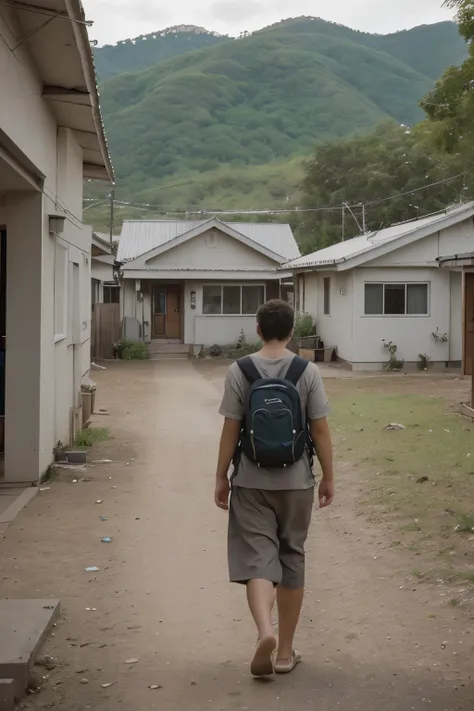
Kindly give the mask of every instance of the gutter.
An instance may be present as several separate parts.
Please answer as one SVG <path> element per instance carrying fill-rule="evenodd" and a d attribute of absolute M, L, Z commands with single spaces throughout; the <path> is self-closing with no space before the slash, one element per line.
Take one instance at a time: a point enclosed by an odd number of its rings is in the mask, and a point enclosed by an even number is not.
<path fill-rule="evenodd" d="M 291 262 L 278 268 L 278 271 L 297 271 L 316 270 L 319 268 L 325 268 L 339 265 L 347 262 L 349 260 L 346 258 L 341 258 L 337 260 L 330 260 L 319 262 L 310 263 L 302 265 L 292 265 Z"/>
<path fill-rule="evenodd" d="M 91 105 L 96 132 L 100 145 L 105 169 L 108 175 L 109 180 L 113 185 L 115 182 L 115 175 L 108 147 L 100 104 L 99 97 L 94 59 L 89 38 L 87 27 L 84 23 L 86 19 L 81 0 L 64 0 L 66 7 L 68 16 L 73 19 L 81 21 L 71 23 L 76 40 L 77 46 L 85 76 L 87 88 L 91 101 Z"/>

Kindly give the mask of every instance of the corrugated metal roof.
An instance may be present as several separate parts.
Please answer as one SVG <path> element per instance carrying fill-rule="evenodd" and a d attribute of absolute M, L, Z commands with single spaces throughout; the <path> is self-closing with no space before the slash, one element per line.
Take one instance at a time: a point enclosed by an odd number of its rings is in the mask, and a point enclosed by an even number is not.
<path fill-rule="evenodd" d="M 210 220 L 198 221 L 158 221 L 124 221 L 121 234 L 117 258 L 118 262 L 128 262 L 141 256 L 202 225 L 209 224 Z M 223 224 L 240 233 L 257 244 L 264 247 L 281 256 L 283 261 L 288 261 L 299 257 L 300 253 L 290 226 L 286 224 L 238 223 L 232 222 Z"/>
<path fill-rule="evenodd" d="M 321 267 L 340 263 L 369 252 L 384 244 L 388 244 L 412 233 L 414 234 L 426 227 L 432 225 L 435 233 L 436 224 L 450 218 L 454 220 L 458 214 L 461 219 L 467 219 L 469 211 L 474 212 L 474 202 L 417 220 L 395 225 L 385 229 L 338 243 L 297 259 L 284 266 L 294 269 L 309 267 Z"/>

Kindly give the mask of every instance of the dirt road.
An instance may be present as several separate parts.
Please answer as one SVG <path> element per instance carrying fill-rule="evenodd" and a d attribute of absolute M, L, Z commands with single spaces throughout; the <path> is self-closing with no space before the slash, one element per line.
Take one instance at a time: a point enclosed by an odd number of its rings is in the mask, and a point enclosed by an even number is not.
<path fill-rule="evenodd" d="M 168 363 L 113 364 L 100 375 L 100 405 L 111 414 L 97 418 L 96 426 L 108 426 L 114 438 L 94 449 L 95 460 L 109 459 L 113 462 L 96 464 L 87 473 L 94 481 L 73 483 L 65 474 L 35 500 L 8 531 L 0 546 L 0 596 L 49 596 L 61 598 L 63 617 L 44 651 L 56 659 L 56 669 L 43 673 L 49 677 L 42 692 L 24 703 L 30 709 L 51 708 L 70 711 L 91 708 L 101 711 L 165 709 L 169 711 L 293 711 L 350 709 L 368 711 L 472 711 L 474 704 L 472 619 L 464 609 L 453 609 L 436 588 L 408 583 L 405 566 L 380 529 L 371 526 L 352 508 L 358 486 L 348 466 L 341 467 L 337 505 L 325 515 L 316 512 L 308 549 L 308 591 L 298 643 L 305 662 L 292 676 L 258 684 L 249 677 L 248 665 L 256 635 L 248 619 L 243 590 L 227 584 L 225 516 L 213 504 L 214 463 L 220 420 L 217 412 L 223 380 L 186 362 Z M 86 573 L 86 566 L 99 566 L 99 573 Z M 100 543 L 103 536 L 113 537 L 111 544 Z"/>

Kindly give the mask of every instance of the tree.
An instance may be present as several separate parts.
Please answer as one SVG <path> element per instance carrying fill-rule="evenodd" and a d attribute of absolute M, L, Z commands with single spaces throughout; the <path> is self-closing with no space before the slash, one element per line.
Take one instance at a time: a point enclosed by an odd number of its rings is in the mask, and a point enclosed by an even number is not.
<path fill-rule="evenodd" d="M 443 6 L 457 10 L 456 21 L 458 22 L 460 34 L 468 41 L 474 38 L 474 0 L 445 0 Z"/>
<path fill-rule="evenodd" d="M 319 145 L 306 167 L 306 174 L 303 186 L 303 208 L 325 207 L 330 209 L 303 213 L 297 229 L 303 250 L 308 253 L 342 240 L 342 215 L 344 210 L 346 239 L 360 234 L 364 215 L 368 231 L 377 230 L 395 223 L 423 216 L 443 208 L 461 197 L 463 185 L 460 178 L 437 185 L 431 185 L 460 173 L 456 157 L 435 151 L 429 142 L 426 127 L 422 124 L 413 131 L 390 122 L 381 124 L 372 132 L 340 141 Z M 353 214 L 342 206 L 349 203 Z"/>

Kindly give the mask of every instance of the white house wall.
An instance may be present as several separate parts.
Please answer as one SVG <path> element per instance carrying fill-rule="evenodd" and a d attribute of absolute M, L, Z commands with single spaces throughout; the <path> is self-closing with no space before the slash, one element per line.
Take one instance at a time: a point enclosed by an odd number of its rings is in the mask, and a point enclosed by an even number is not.
<path fill-rule="evenodd" d="M 203 282 L 186 282 L 184 299 L 185 305 L 184 319 L 185 329 L 184 337 L 185 343 L 203 346 L 221 345 L 229 345 L 236 344 L 242 332 L 249 343 L 255 343 L 258 339 L 256 332 L 256 316 L 208 315 L 203 315 Z M 196 297 L 196 309 L 191 309 L 191 294 L 194 290 Z"/>
<path fill-rule="evenodd" d="M 369 262 L 368 266 L 373 267 L 424 266 L 424 265 L 437 266 L 436 260 L 439 257 L 465 253 L 474 251 L 474 220 L 470 219 L 401 248 L 395 250 L 384 256 Z"/>
<path fill-rule="evenodd" d="M 74 410 L 80 403 L 81 380 L 88 380 L 90 364 L 90 256 L 91 230 L 81 224 L 82 205 L 83 155 L 72 131 L 58 127 L 50 108 L 42 98 L 43 87 L 24 45 L 13 52 L 7 48 L 17 43 L 6 23 L 14 27 L 15 19 L 7 7 L 0 18 L 0 33 L 6 41 L 0 41 L 0 74 L 2 89 L 0 108 L 0 128 L 37 170 L 45 176 L 43 192 L 10 193 L 7 188 L 0 210 L 0 223 L 7 228 L 7 323 L 5 473 L 7 481 L 31 481 L 37 479 L 52 462 L 54 445 L 59 441 L 69 444 Z M 66 299 L 68 304 L 66 338 L 55 343 L 54 303 L 55 237 L 50 235 L 48 215 L 59 210 L 66 213 L 65 228 L 60 237 L 67 251 Z M 79 302 L 74 325 L 72 311 L 69 307 L 69 276 L 73 263 L 79 267 Z M 78 336 L 77 346 L 73 345 L 72 328 Z"/>
<path fill-rule="evenodd" d="M 398 347 L 398 357 L 408 363 L 416 363 L 420 354 L 427 354 L 432 362 L 448 362 L 450 358 L 450 344 L 437 344 L 432 335 L 437 329 L 441 333 L 451 334 L 451 307 L 450 303 L 451 283 L 449 271 L 436 268 L 398 268 L 394 269 L 370 268 L 361 268 L 354 271 L 354 330 L 352 363 L 364 366 L 375 366 L 387 361 L 389 357 L 383 346 L 382 340 L 394 342 Z M 365 282 L 429 282 L 429 315 L 425 317 L 421 316 L 365 316 Z M 462 319 L 460 308 L 457 318 Z"/>
<path fill-rule="evenodd" d="M 98 258 L 92 256 L 91 271 L 91 277 L 103 283 L 106 282 L 114 282 L 114 257 L 112 256 Z"/>
<path fill-rule="evenodd" d="M 18 44 L 17 38 L 10 33 L 9 27 L 15 28 L 16 22 L 14 13 L 3 6 L 0 18 L 0 32 L 6 41 L 0 41 L 0 73 L 2 89 L 2 100 L 0 104 L 0 126 L 2 130 L 46 177 L 45 186 L 54 194 L 56 193 L 57 161 L 56 144 L 57 124 L 47 104 L 42 98 L 43 87 L 24 44 L 13 53 L 6 44 L 12 47 Z M 18 36 L 22 35 L 18 27 Z"/>
<path fill-rule="evenodd" d="M 449 359 L 452 362 L 462 362 L 463 358 L 463 320 L 462 316 L 463 310 L 463 287 L 462 272 L 451 271 L 450 274 L 450 320 L 449 343 L 450 354 Z"/>
<path fill-rule="evenodd" d="M 352 272 L 345 273 L 329 272 L 309 272 L 304 275 L 305 279 L 305 289 L 304 310 L 315 317 L 317 332 L 327 347 L 337 346 L 338 357 L 350 362 L 352 358 L 353 338 L 353 277 Z M 324 315 L 324 278 L 331 278 L 330 307 L 330 315 Z"/>
<path fill-rule="evenodd" d="M 233 270 L 243 269 L 276 268 L 276 262 L 232 237 L 212 229 L 212 235 L 208 232 L 199 235 L 161 254 L 148 262 L 147 267 L 153 269 L 183 269 L 188 268 L 208 270 L 212 269 Z"/>

